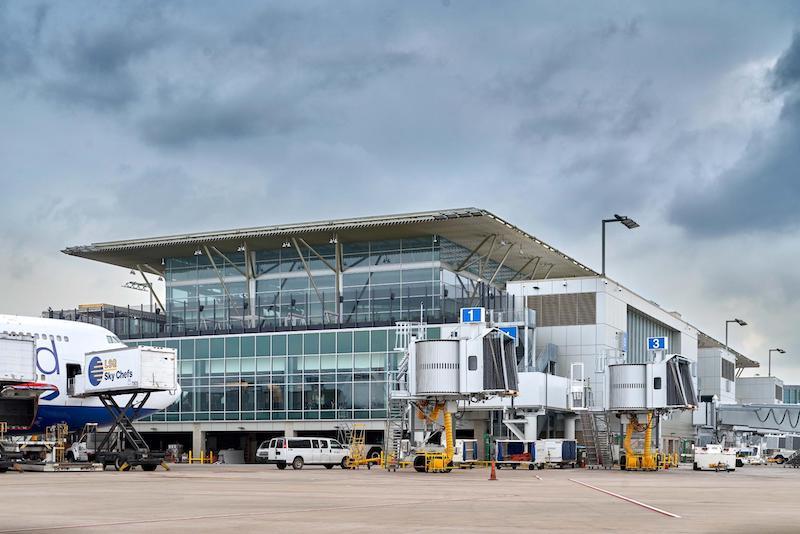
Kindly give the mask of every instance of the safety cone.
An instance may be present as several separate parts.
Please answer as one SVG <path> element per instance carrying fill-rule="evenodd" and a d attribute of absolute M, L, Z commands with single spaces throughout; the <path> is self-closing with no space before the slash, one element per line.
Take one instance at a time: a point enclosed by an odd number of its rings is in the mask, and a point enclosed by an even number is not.
<path fill-rule="evenodd" d="M 490 476 L 488 480 L 491 481 L 495 481 L 497 480 L 496 473 L 495 460 L 493 459 L 491 463 L 491 467 Z"/>

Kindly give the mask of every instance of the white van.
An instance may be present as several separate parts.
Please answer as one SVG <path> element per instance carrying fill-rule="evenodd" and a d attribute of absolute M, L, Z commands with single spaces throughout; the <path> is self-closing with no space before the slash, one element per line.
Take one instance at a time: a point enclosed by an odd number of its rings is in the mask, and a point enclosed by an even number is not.
<path fill-rule="evenodd" d="M 304 465 L 323 465 L 330 470 L 336 464 L 346 469 L 346 463 L 349 456 L 349 450 L 343 446 L 336 439 L 309 437 L 283 437 L 281 438 L 274 438 L 267 443 L 263 443 L 257 452 L 257 458 L 269 464 L 274 464 L 280 469 L 285 469 L 287 465 L 291 465 L 293 469 L 302 469 Z"/>

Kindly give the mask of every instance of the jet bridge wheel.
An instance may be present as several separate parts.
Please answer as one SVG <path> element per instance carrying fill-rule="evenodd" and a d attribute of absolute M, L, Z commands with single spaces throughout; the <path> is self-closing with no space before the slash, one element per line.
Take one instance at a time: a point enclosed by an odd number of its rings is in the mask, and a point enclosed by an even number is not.
<path fill-rule="evenodd" d="M 114 461 L 114 466 L 115 470 L 120 471 L 128 471 L 131 469 L 131 465 L 127 465 L 126 459 L 120 456 L 117 456 Z M 122 470 L 123 466 L 125 466 L 124 469 L 123 468 Z"/>

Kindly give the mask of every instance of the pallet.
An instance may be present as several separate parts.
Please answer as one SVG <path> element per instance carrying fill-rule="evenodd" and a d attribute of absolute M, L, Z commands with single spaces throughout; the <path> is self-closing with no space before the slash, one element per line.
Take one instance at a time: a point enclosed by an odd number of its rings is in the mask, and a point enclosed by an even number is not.
<path fill-rule="evenodd" d="M 18 464 L 22 471 L 37 472 L 85 472 L 104 471 L 103 465 L 99 463 L 88 463 L 72 462 L 56 463 L 34 462 L 22 462 Z"/>

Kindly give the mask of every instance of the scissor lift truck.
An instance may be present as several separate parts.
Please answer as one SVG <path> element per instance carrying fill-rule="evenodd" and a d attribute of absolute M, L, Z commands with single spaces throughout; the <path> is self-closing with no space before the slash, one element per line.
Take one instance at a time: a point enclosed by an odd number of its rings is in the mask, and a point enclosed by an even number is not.
<path fill-rule="evenodd" d="M 94 459 L 104 467 L 111 466 L 120 471 L 126 471 L 140 465 L 144 471 L 153 471 L 159 466 L 169 469 L 164 460 L 166 452 L 152 450 L 133 424 L 133 420 L 137 419 L 152 393 L 162 391 L 173 391 L 177 389 L 177 361 L 175 350 L 156 347 L 128 347 L 87 353 L 84 378 L 82 388 L 76 387 L 73 396 L 84 398 L 96 397 L 111 415 L 113 421 L 108 431 L 95 450 Z M 117 399 L 126 399 L 121 404 Z"/>
<path fill-rule="evenodd" d="M 146 392 L 141 402 L 136 403 L 137 394 L 131 394 L 124 408 L 119 405 L 113 395 L 108 393 L 96 395 L 99 400 L 114 418 L 112 425 L 102 441 L 98 444 L 95 454 L 95 461 L 102 464 L 104 468 L 111 465 L 118 471 L 125 471 L 140 465 L 144 471 L 154 471 L 159 465 L 168 470 L 168 466 L 164 463 L 165 452 L 151 450 L 141 434 L 135 429 L 132 420 L 137 418 L 140 411 L 150 397 L 150 392 Z"/>

